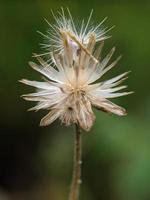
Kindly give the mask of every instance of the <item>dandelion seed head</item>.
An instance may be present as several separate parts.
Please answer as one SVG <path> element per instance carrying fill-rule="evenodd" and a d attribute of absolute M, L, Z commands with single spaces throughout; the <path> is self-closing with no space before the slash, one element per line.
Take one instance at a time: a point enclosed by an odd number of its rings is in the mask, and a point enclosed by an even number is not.
<path fill-rule="evenodd" d="M 91 128 L 95 120 L 95 116 L 92 107 L 94 107 L 102 111 L 115 114 L 121 116 L 126 115 L 126 110 L 123 108 L 111 102 L 109 99 L 130 94 L 132 92 L 117 92 L 124 89 L 128 86 L 118 86 L 125 80 L 128 73 L 127 72 L 105 81 L 101 82 L 101 77 L 116 65 L 120 58 L 119 57 L 111 63 L 110 61 L 115 50 L 113 47 L 108 54 L 104 58 L 100 60 L 102 50 L 106 36 L 100 34 L 98 35 L 96 31 L 100 26 L 88 28 L 92 15 L 92 12 L 86 24 L 82 21 L 80 30 L 77 30 L 69 10 L 69 19 L 66 19 L 63 9 L 61 14 L 59 12 L 59 18 L 54 15 L 56 22 L 55 26 L 50 24 L 51 30 L 51 38 L 49 35 L 49 45 L 54 47 L 56 44 L 56 50 L 54 49 L 50 54 L 53 65 L 39 56 L 35 55 L 37 57 L 38 63 L 30 62 L 29 63 L 32 68 L 42 74 L 45 78 L 42 82 L 23 79 L 20 82 L 34 87 L 38 90 L 34 93 L 27 94 L 22 96 L 25 100 L 38 102 L 37 105 L 29 110 L 33 110 L 37 111 L 41 109 L 48 110 L 48 114 L 41 120 L 40 125 L 42 126 L 46 126 L 50 124 L 58 118 L 66 125 L 77 124 L 84 130 L 89 131 Z M 58 40 L 54 39 L 55 36 Z M 95 45 L 99 42 L 98 46 Z"/>

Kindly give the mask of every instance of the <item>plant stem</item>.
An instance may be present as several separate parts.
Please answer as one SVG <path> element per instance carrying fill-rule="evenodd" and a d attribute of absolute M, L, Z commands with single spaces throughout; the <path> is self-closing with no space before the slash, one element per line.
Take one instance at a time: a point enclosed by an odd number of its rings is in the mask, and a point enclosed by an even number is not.
<path fill-rule="evenodd" d="M 76 123 L 75 128 L 75 134 L 74 151 L 74 163 L 72 179 L 71 187 L 69 196 L 69 200 L 78 200 L 79 198 L 79 192 L 81 181 L 81 166 L 82 162 L 81 159 L 81 132 L 80 128 Z"/>

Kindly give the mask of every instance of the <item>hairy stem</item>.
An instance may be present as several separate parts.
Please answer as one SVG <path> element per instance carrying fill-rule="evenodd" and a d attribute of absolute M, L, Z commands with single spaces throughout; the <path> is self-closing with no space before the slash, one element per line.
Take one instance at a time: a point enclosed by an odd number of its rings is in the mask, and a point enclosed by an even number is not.
<path fill-rule="evenodd" d="M 75 135 L 74 152 L 74 162 L 73 173 L 71 187 L 69 196 L 69 200 L 78 200 L 79 198 L 79 192 L 81 181 L 81 163 L 82 165 L 81 156 L 81 132 L 80 128 L 76 123 L 75 128 Z"/>

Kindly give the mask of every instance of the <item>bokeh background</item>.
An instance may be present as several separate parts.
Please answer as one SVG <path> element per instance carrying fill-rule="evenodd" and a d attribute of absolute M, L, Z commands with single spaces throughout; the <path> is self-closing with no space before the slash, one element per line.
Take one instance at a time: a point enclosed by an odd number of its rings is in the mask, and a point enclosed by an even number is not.
<path fill-rule="evenodd" d="M 131 70 L 132 72 L 126 82 L 129 86 L 129 90 L 135 91 L 135 94 L 113 100 L 123 106 L 128 110 L 128 115 L 122 118 L 95 111 L 97 117 L 96 122 L 90 133 L 83 133 L 83 165 L 81 197 L 82 200 L 150 200 L 150 89 L 150 10 L 150 1 L 88 0 L 67 1 L 51 0 L 0 0 L 0 200 L 63 200 L 67 199 L 69 190 L 72 172 L 73 138 L 73 127 L 68 128 L 63 126 L 57 121 L 47 128 L 43 128 L 39 127 L 40 118 L 46 113 L 43 110 L 37 113 L 25 111 L 34 104 L 31 102 L 26 102 L 20 98 L 20 95 L 32 91 L 32 88 L 22 85 L 17 81 L 23 77 L 40 80 L 40 75 L 31 69 L 28 65 L 28 60 L 34 60 L 32 57 L 32 52 L 41 52 L 39 44 L 43 39 L 36 31 L 46 32 L 48 25 L 43 21 L 46 17 L 50 22 L 54 22 L 51 13 L 51 8 L 55 13 L 62 5 L 64 8 L 69 7 L 73 16 L 78 20 L 83 18 L 87 19 L 92 8 L 94 9 L 93 21 L 98 22 L 108 15 L 105 26 L 109 26 L 115 25 L 115 28 L 109 32 L 113 37 L 105 42 L 104 55 L 111 47 L 116 46 L 117 50 L 114 57 L 122 53 L 123 57 L 116 68 L 109 72 L 105 77 L 111 77 L 125 71 Z"/>

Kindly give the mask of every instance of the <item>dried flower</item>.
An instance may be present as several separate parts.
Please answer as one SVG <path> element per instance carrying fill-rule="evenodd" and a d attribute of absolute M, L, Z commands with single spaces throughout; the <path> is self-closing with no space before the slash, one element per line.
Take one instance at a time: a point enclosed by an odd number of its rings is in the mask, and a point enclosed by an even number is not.
<path fill-rule="evenodd" d="M 50 124 L 58 118 L 67 125 L 74 123 L 78 124 L 83 130 L 89 131 L 93 124 L 95 119 L 95 116 L 92 110 L 92 106 L 98 109 L 109 113 L 113 113 L 120 116 L 126 115 L 125 109 L 109 101 L 108 99 L 122 96 L 130 94 L 132 92 L 117 92 L 127 87 L 125 86 L 118 86 L 122 81 L 126 79 L 127 72 L 105 81 L 101 82 L 95 82 L 98 80 L 108 71 L 115 66 L 120 58 L 118 58 L 110 64 L 108 64 L 116 48 L 112 48 L 112 49 L 105 58 L 101 60 L 101 52 L 106 36 L 101 37 L 101 33 L 97 32 L 99 25 L 95 28 L 87 29 L 91 16 L 90 17 L 85 27 L 82 21 L 81 30 L 77 33 L 74 23 L 70 14 L 70 19 L 67 19 L 62 11 L 61 19 L 56 19 L 58 25 L 51 25 L 52 29 L 54 32 L 50 41 L 53 40 L 53 36 L 58 37 L 58 49 L 51 54 L 51 58 L 53 62 L 53 66 L 43 60 L 40 56 L 36 55 L 39 65 L 29 61 L 30 66 L 35 70 L 41 73 L 45 77 L 43 82 L 35 81 L 30 81 L 23 78 L 20 82 L 37 88 L 37 93 L 22 95 L 25 100 L 32 101 L 37 101 L 38 105 L 28 110 L 33 110 L 37 111 L 41 109 L 45 109 L 49 111 L 47 115 L 41 120 L 40 125 L 42 126 L 46 126 Z M 95 44 L 99 41 L 98 48 Z M 56 38 L 54 43 L 57 43 Z M 54 45 L 53 43 L 48 45 Z"/>

